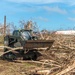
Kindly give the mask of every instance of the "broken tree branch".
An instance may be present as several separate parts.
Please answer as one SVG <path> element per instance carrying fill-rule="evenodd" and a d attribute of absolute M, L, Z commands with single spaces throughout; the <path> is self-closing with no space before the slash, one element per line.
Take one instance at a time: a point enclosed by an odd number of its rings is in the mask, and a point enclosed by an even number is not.
<path fill-rule="evenodd" d="M 10 50 L 7 51 L 2 53 L 1 55 L 0 53 L 0 57 L 1 56 L 12 51 L 23 49 L 23 47 L 14 48 L 8 47 Z M 7 47 L 6 45 L 5 49 Z"/>
<path fill-rule="evenodd" d="M 56 74 L 57 75 L 62 75 L 70 71 L 75 68 L 75 60 L 73 64 L 74 65 L 68 66 L 69 67 Z"/>
<path fill-rule="evenodd" d="M 75 48 L 74 47 L 70 47 L 62 44 L 59 42 L 56 44 L 60 44 L 58 45 L 63 46 L 69 49 L 74 50 Z"/>

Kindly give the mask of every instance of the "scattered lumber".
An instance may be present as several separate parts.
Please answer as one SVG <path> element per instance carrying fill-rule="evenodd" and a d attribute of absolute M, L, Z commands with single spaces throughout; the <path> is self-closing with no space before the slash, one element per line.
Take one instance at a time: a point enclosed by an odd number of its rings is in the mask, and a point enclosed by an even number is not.
<path fill-rule="evenodd" d="M 74 47 L 70 47 L 60 43 L 61 42 L 56 43 L 59 44 L 61 46 L 63 46 L 69 49 L 74 50 L 75 50 L 75 48 Z"/>
<path fill-rule="evenodd" d="M 68 66 L 69 67 L 56 74 L 57 75 L 62 75 L 70 71 L 75 68 L 75 60 L 74 63 L 72 65 Z"/>
<path fill-rule="evenodd" d="M 52 66 L 61 67 L 60 65 L 54 64 L 53 64 L 49 62 L 48 63 L 44 61 L 45 62 L 37 61 L 32 61 L 34 60 L 28 61 L 18 60 L 14 60 L 15 62 L 24 63 L 24 62 L 27 63 L 25 62 L 29 63 L 33 63 L 37 64 L 46 65 Z"/>
<path fill-rule="evenodd" d="M 11 49 L 7 51 L 0 54 L 0 56 L 1 56 L 12 51 L 19 50 L 19 49 L 23 49 L 23 47 L 13 48 L 5 46 L 2 47 L 6 48 Z"/>
<path fill-rule="evenodd" d="M 51 71 L 52 70 L 40 70 L 35 72 L 37 73 L 35 74 L 40 75 L 49 75 Z"/>
<path fill-rule="evenodd" d="M 6 52 L 4 52 L 0 54 L 0 56 L 1 56 L 9 52 L 18 50 L 23 49 L 23 47 L 11 48 L 13 47 L 5 46 L 0 46 L 0 50 L 1 49 L 7 48 L 9 50 Z M 48 48 L 35 48 L 33 49 L 40 50 L 46 50 Z"/>

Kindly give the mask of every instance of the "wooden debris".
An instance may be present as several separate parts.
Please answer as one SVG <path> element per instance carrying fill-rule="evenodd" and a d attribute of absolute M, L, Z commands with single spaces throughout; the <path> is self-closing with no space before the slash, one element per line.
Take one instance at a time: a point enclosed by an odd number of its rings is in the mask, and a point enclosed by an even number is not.
<path fill-rule="evenodd" d="M 60 72 L 55 75 L 62 75 L 70 71 L 75 68 L 75 60 L 74 62 L 71 66 L 67 66 L 69 67 Z"/>
<path fill-rule="evenodd" d="M 40 70 L 36 72 L 36 74 L 41 75 L 49 75 L 51 71 L 52 70 Z"/>
<path fill-rule="evenodd" d="M 0 56 L 1 56 L 12 51 L 19 50 L 19 49 L 23 49 L 23 47 L 14 48 L 8 47 L 7 46 L 5 47 L 11 49 L 7 51 L 0 54 Z"/>

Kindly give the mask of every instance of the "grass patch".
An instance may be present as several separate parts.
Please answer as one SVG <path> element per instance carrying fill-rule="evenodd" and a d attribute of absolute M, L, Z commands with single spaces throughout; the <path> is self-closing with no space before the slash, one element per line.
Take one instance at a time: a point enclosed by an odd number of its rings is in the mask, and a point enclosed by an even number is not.
<path fill-rule="evenodd" d="M 25 67 L 26 68 L 35 67 L 36 65 L 37 64 L 27 63 L 28 62 L 24 63 Z"/>

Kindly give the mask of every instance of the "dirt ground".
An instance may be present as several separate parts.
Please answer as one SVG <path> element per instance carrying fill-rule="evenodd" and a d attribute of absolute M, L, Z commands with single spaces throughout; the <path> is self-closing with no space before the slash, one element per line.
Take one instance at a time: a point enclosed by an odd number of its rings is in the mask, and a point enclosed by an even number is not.
<path fill-rule="evenodd" d="M 30 75 L 30 71 L 36 68 L 37 66 L 29 63 L 21 62 L 23 63 L 16 62 L 12 62 L 1 60 L 0 61 L 0 75 Z"/>

